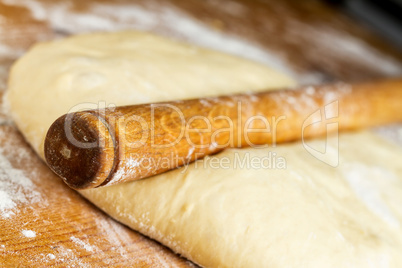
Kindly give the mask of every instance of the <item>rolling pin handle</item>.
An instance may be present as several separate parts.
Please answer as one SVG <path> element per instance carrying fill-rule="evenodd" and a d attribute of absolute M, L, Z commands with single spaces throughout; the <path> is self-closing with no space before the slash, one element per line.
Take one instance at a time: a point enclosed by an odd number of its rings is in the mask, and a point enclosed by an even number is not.
<path fill-rule="evenodd" d="M 110 133 L 108 124 L 98 114 L 91 112 L 79 112 L 77 113 L 64 115 L 55 121 L 48 131 L 44 148 L 45 158 L 50 168 L 66 182 L 71 188 L 78 189 L 94 188 L 107 181 L 110 175 L 113 173 L 116 161 L 115 156 L 115 141 L 113 133 Z"/>

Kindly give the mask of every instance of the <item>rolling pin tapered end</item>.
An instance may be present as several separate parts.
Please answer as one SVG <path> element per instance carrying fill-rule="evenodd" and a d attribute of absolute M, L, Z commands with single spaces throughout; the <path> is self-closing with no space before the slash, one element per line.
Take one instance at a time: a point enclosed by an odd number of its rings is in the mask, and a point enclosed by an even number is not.
<path fill-rule="evenodd" d="M 106 181 L 114 169 L 115 155 L 114 137 L 110 132 L 105 122 L 98 116 L 88 111 L 65 115 L 56 120 L 49 129 L 45 139 L 44 148 L 45 159 L 49 167 L 64 180 L 66 184 L 75 189 L 82 189 L 93 188 L 99 186 Z"/>

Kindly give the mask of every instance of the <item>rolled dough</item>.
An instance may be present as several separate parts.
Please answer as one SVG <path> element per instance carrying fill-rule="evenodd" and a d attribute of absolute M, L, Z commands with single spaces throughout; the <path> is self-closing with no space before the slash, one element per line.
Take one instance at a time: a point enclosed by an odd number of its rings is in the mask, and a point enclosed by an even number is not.
<path fill-rule="evenodd" d="M 300 142 L 263 149 L 232 149 L 182 168 L 144 180 L 108 187 L 82 191 L 80 193 L 115 219 L 168 246 L 178 253 L 203 266 L 212 267 L 402 267 L 402 170 L 400 164 L 402 150 L 368 132 L 344 134 L 339 137 L 339 148 L 331 147 L 337 137 L 330 137 L 328 150 L 339 150 L 339 166 L 334 168 L 313 157 Z M 72 110 L 92 108 L 96 105 L 123 105 L 217 95 L 293 85 L 292 80 L 262 65 L 228 55 L 179 43 L 149 34 L 136 32 L 83 35 L 36 45 L 12 67 L 6 99 L 16 123 L 28 141 L 43 159 L 42 143 L 48 127 L 59 116 Z M 310 147 L 321 146 L 324 140 L 311 141 Z"/>

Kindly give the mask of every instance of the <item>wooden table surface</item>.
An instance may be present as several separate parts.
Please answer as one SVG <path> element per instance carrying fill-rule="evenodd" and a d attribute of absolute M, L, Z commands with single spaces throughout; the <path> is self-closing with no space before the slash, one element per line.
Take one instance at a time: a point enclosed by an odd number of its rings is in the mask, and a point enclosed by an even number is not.
<path fill-rule="evenodd" d="M 263 62 L 292 76 L 301 83 L 316 83 L 335 80 L 354 81 L 402 75 L 402 56 L 400 52 L 374 33 L 334 8 L 319 1 L 265 0 L 200 1 L 190 0 L 132 1 L 128 0 L 112 1 L 75 1 L 0 0 L 0 96 L 6 89 L 8 71 L 12 63 L 37 41 L 54 39 L 77 33 L 134 29 L 150 31 L 236 54 Z M 0 267 L 46 266 L 53 265 L 63 267 L 98 267 L 104 265 L 126 267 L 184 267 L 194 265 L 165 247 L 114 221 L 61 182 L 32 151 L 14 125 L 0 101 Z"/>

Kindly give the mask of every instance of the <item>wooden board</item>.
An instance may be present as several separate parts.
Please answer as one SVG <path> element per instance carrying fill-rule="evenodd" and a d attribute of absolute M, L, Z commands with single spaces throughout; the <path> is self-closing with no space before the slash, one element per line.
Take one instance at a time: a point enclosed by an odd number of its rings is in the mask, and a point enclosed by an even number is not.
<path fill-rule="evenodd" d="M 241 55 L 266 63 L 291 75 L 302 83 L 314 83 L 336 80 L 350 81 L 402 75 L 402 55 L 394 48 L 369 30 L 332 8 L 318 1 L 299 1 L 285 0 L 253 1 L 241 0 L 220 2 L 211 0 L 203 1 L 190 0 L 134 1 L 125 0 L 115 1 L 74 1 L 0 0 L 0 97 L 5 91 L 8 71 L 12 63 L 31 45 L 37 41 L 53 39 L 76 33 L 128 29 L 147 30 L 206 46 Z M 111 219 L 62 183 L 33 152 L 13 125 L 0 100 L 0 200 L 7 200 L 0 209 L 0 267 L 26 266 L 95 267 L 108 265 L 127 267 L 184 267 L 193 265 L 163 246 L 127 228 Z"/>
<path fill-rule="evenodd" d="M 174 263 L 178 267 L 186 267 L 188 264 L 163 246 L 119 224 L 97 209 L 75 192 L 64 185 L 35 154 L 25 142 L 19 132 L 12 126 L 0 126 L 0 189 L 11 194 L 9 198 L 15 202 L 20 202 L 17 206 L 0 214 L 0 263 L 2 267 L 6 266 L 13 267 L 17 265 L 34 267 L 52 265 L 81 267 L 86 265 L 93 266 L 113 265 L 143 267 L 164 267 Z"/>

